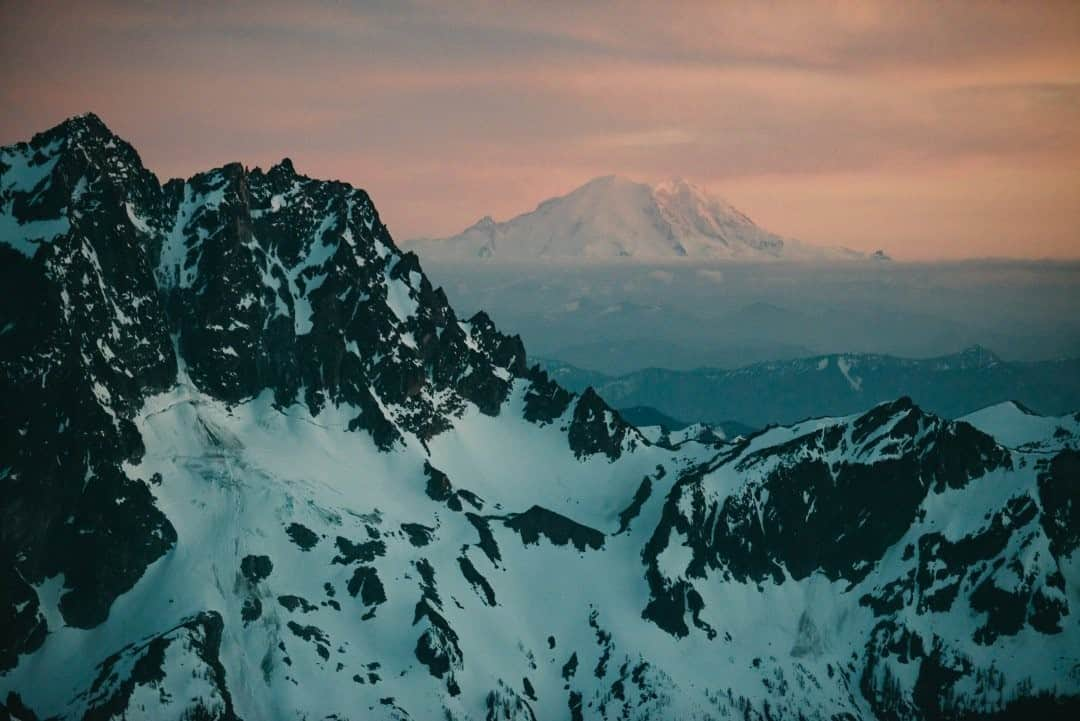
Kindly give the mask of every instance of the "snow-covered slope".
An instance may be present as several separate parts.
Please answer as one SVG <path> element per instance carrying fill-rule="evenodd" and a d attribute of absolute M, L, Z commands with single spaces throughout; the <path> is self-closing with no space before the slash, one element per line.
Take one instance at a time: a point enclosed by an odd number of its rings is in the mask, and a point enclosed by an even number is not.
<path fill-rule="evenodd" d="M 984 432 L 993 436 L 1002 444 L 1008 447 L 1034 451 L 1055 452 L 1067 449 L 1080 450 L 1080 412 L 1062 416 L 1050 416 L 1040 415 L 1016 401 L 1007 401 L 977 411 L 966 416 L 962 419 Z"/>
<path fill-rule="evenodd" d="M 764 260 L 853 259 L 864 256 L 845 249 L 810 246 L 769 233 L 732 206 L 682 179 L 651 186 L 616 176 L 605 176 L 593 180 L 565 195 L 544 201 L 533 211 L 499 224 L 488 216 L 454 237 L 439 239 L 418 239 L 404 243 L 426 260 L 464 260 L 476 257 L 515 261 L 568 258 L 608 259 L 630 257 L 640 259 L 675 259 L 679 258 Z"/>
<path fill-rule="evenodd" d="M 411 255 L 398 251 L 363 191 L 298 175 L 287 162 L 265 172 L 230 166 L 160 187 L 132 149 L 87 115 L 4 151 L 4 203 L 14 224 L 67 220 L 59 234 L 0 236 L 0 307 L 0 440 L 0 718 L 143 719 L 912 719 L 1076 713 L 1080 697 L 1077 453 L 1004 447 L 970 425 L 928 416 L 904 398 L 857 415 L 810 421 L 745 438 L 653 445 L 590 390 L 575 397 L 526 363 L 521 340 L 501 335 L 484 315 L 460 321 Z M 13 157 L 41 174 L 33 184 L 7 182 Z"/>

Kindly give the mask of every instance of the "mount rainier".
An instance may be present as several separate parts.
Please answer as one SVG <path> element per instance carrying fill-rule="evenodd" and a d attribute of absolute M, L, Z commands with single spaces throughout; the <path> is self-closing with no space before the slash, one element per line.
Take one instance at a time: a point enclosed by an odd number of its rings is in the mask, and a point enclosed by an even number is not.
<path fill-rule="evenodd" d="M 1006 407 L 954 422 L 928 414 L 903 397 L 849 416 L 815 419 L 733 440 L 654 445 L 590 389 L 573 395 L 527 362 L 522 340 L 501 334 L 486 315 L 460 319 L 411 254 L 396 247 L 367 194 L 344 183 L 305 178 L 286 160 L 265 171 L 232 164 L 163 185 L 97 117 L 86 114 L 0 151 L 0 646 L 0 719 L 938 719 L 1075 717 L 1080 708 L 1080 553 L 1080 449 L 1044 422 Z"/>
<path fill-rule="evenodd" d="M 514 261 L 571 259 L 608 260 L 618 258 L 649 260 L 695 259 L 700 260 L 833 260 L 864 258 L 863 254 L 848 249 L 813 246 L 767 232 L 727 202 L 682 179 L 651 186 L 614 175 L 595 178 L 566 195 L 542 201 L 535 210 L 500 223 L 487 216 L 454 237 L 438 239 L 414 239 L 405 245 L 431 261 L 461 261 L 477 258 Z"/>

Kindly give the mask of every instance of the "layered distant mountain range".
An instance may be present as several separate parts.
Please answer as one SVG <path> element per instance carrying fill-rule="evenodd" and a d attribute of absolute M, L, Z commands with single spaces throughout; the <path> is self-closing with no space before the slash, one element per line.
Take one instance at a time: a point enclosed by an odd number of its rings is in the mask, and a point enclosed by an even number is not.
<path fill-rule="evenodd" d="M 901 398 L 744 437 L 653 442 L 590 389 L 576 395 L 527 361 L 522 339 L 502 334 L 483 312 L 461 319 L 412 254 L 398 249 L 365 191 L 304 176 L 287 159 L 264 171 L 232 163 L 163 185 L 98 117 L 86 114 L 0 151 L 0 530 L 0 719 L 248 719 L 582 720 L 1075 718 L 1080 712 L 1080 456 L 1076 433 L 1009 405 L 955 422 Z M 839 372 L 845 383 L 870 388 L 870 372 L 860 364 L 828 357 L 807 373 Z"/>
<path fill-rule="evenodd" d="M 1080 359 L 1033 362 L 1005 362 L 986 348 L 975 346 L 956 354 L 927 359 L 910 359 L 878 354 L 831 354 L 791 360 L 765 362 L 730 370 L 705 368 L 688 372 L 653 368 L 616 376 L 585 370 L 553 359 L 539 361 L 558 382 L 573 390 L 583 390 L 590 386 L 616 407 L 648 406 L 683 423 L 736 421 L 754 427 L 794 422 L 818 415 L 844 415 L 902 395 L 911 396 L 921 407 L 948 418 L 956 418 L 997 403 L 1014 399 L 1042 414 L 1059 415 L 1080 409 Z"/>

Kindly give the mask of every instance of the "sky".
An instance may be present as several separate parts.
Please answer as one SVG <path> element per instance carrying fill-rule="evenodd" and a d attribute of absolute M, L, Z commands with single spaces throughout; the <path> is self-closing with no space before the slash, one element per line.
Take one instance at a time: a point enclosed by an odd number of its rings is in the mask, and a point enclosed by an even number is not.
<path fill-rule="evenodd" d="M 452 235 L 487 214 L 503 221 L 600 175 L 613 173 L 648 182 L 684 177 L 722 196 L 772 231 L 809 242 L 886 251 L 898 259 L 985 257 L 1080 257 L 1080 2 L 809 2 L 410 2 L 300 3 L 0 2 L 0 145 L 23 140 L 69 116 L 92 110 L 139 150 L 145 164 L 162 178 L 187 175 L 232 161 L 265 168 L 287 155 L 304 175 L 345 180 L 368 190 L 396 238 Z"/>

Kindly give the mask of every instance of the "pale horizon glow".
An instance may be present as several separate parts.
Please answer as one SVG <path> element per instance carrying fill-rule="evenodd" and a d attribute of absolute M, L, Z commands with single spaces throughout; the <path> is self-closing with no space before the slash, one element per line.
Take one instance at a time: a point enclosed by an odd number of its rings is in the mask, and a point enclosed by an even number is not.
<path fill-rule="evenodd" d="M 616 174 L 649 183 L 682 176 L 722 196 L 769 230 L 809 242 L 877 250 L 907 261 L 972 257 L 1080 258 L 1080 2 L 797 2 L 520 4 L 452 3 L 187 4 L 95 2 L 0 4 L 0 145 L 23 140 L 71 115 L 93 111 L 139 150 L 145 164 L 162 178 L 187 175 L 232 161 L 265 168 L 287 155 L 304 175 L 345 180 L 369 191 L 395 238 L 454 235 L 486 214 L 504 221 L 599 175 Z"/>

